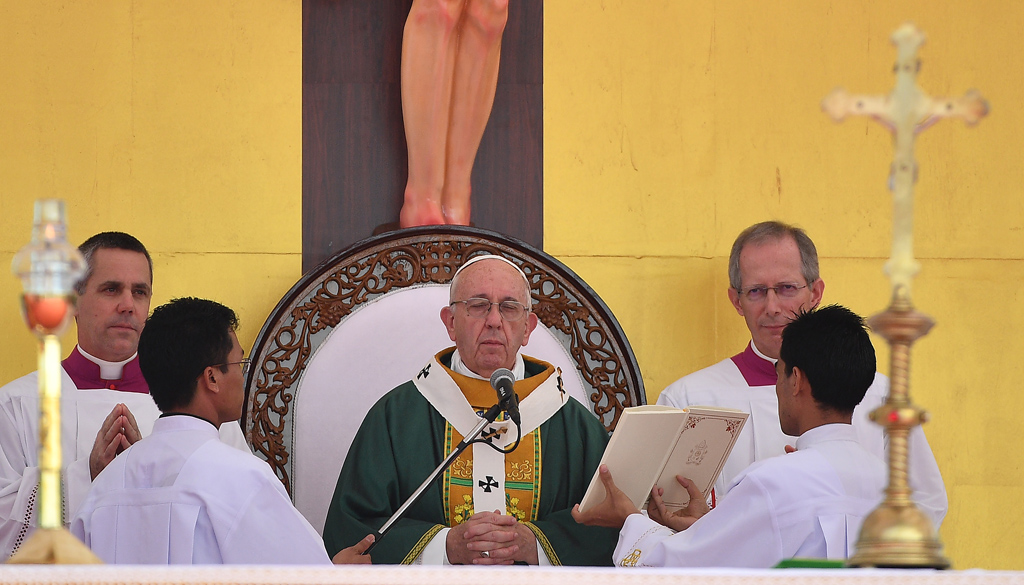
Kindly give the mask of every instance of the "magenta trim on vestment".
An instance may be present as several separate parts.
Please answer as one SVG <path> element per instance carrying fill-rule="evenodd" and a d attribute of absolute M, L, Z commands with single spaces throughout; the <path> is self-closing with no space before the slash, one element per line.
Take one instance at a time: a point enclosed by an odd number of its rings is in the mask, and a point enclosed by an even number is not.
<path fill-rule="evenodd" d="M 106 389 L 147 394 L 149 393 L 148 385 L 142 375 L 137 356 L 125 365 L 122 372 L 122 378 L 118 380 L 104 380 L 100 378 L 100 366 L 89 360 L 79 352 L 77 346 L 62 363 L 64 369 L 79 389 Z"/>
<path fill-rule="evenodd" d="M 752 348 L 752 344 L 748 344 L 747 348 L 742 352 L 730 358 L 737 367 L 749 386 L 760 386 L 775 385 L 777 380 L 774 363 L 764 359 L 757 355 Z"/>

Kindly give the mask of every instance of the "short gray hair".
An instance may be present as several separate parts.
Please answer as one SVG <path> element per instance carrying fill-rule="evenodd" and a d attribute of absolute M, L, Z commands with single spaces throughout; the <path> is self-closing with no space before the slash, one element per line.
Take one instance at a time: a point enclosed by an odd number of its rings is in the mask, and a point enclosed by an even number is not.
<path fill-rule="evenodd" d="M 461 277 L 463 269 L 474 263 L 485 260 L 496 260 L 507 264 L 514 268 L 523 279 L 524 287 L 524 297 L 527 309 L 530 309 L 532 304 L 532 296 L 529 281 L 522 269 L 512 261 L 502 256 L 494 254 L 482 254 L 474 257 L 465 263 L 457 270 L 450 283 L 449 296 L 449 302 L 450 304 L 456 301 L 455 294 L 458 282 L 461 282 Z"/>
<path fill-rule="evenodd" d="M 774 242 L 789 237 L 793 239 L 797 246 L 801 256 L 802 274 L 808 285 L 819 279 L 819 269 L 818 258 L 815 245 L 803 229 L 777 221 L 766 221 L 751 226 L 744 230 L 736 239 L 731 250 L 728 270 L 730 287 L 738 291 L 742 289 L 740 266 L 740 255 L 745 246 L 752 245 L 758 245 L 768 242 Z"/>

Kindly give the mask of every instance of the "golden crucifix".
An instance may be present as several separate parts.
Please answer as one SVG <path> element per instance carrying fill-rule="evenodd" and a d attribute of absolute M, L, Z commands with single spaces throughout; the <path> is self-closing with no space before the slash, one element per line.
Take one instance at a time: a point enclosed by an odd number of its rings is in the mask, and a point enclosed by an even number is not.
<path fill-rule="evenodd" d="M 885 267 L 892 287 L 892 299 L 888 310 L 869 319 L 870 327 L 889 342 L 891 350 L 890 392 L 886 403 L 871 413 L 871 419 L 884 427 L 888 436 L 889 480 L 885 501 L 864 520 L 855 553 L 848 563 L 854 566 L 949 568 L 950 563 L 943 555 L 936 531 L 930 520 L 912 501 L 907 474 L 908 462 L 908 434 L 913 427 L 926 422 L 927 413 L 911 403 L 909 396 L 910 346 L 935 324 L 929 317 L 914 310 L 911 301 L 911 281 L 920 268 L 913 255 L 913 187 L 918 173 L 913 151 L 916 134 L 944 118 L 959 117 L 972 126 L 988 113 L 988 103 L 974 90 L 959 98 L 932 98 L 920 90 L 916 78 L 921 64 L 916 54 L 926 38 L 913 24 L 903 24 L 890 38 L 899 52 L 895 66 L 896 85 L 888 96 L 859 96 L 837 89 L 824 99 L 822 109 L 838 122 L 850 115 L 868 115 L 888 128 L 894 134 L 894 155 L 889 182 L 893 197 L 893 240 L 891 256 Z"/>
<path fill-rule="evenodd" d="M 842 121 L 847 115 L 867 115 L 879 122 L 894 134 L 894 156 L 890 177 L 890 188 L 893 193 L 894 212 L 892 256 L 885 267 L 892 283 L 894 296 L 905 294 L 898 289 L 904 288 L 909 301 L 911 280 L 920 268 L 913 256 L 913 186 L 916 180 L 917 169 L 913 154 L 915 137 L 920 132 L 944 118 L 959 117 L 972 126 L 988 113 L 988 104 L 977 91 L 971 91 L 959 98 L 933 98 L 924 93 L 915 81 L 921 65 L 916 53 L 925 40 L 925 35 L 912 24 L 905 24 L 892 33 L 891 40 L 897 48 L 898 56 L 894 68 L 896 83 L 892 92 L 885 96 L 849 95 L 844 89 L 837 89 L 824 99 L 821 107 L 836 121 Z"/>

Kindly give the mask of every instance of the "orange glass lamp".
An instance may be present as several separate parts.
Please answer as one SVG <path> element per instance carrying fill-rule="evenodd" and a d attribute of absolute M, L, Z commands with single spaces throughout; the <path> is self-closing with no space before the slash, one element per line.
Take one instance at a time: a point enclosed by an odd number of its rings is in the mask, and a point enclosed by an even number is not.
<path fill-rule="evenodd" d="M 35 202 L 32 241 L 16 254 L 12 263 L 12 270 L 22 281 L 22 310 L 26 323 L 38 340 L 38 378 L 40 401 L 39 433 L 40 441 L 38 460 L 40 475 L 36 515 L 37 527 L 32 535 L 7 562 L 13 564 L 79 564 L 101 562 L 88 548 L 65 529 L 62 514 L 61 468 L 61 353 L 59 336 L 65 331 L 75 312 L 74 286 L 86 271 L 85 261 L 79 251 L 67 242 L 64 202 L 60 200 L 44 199 Z"/>

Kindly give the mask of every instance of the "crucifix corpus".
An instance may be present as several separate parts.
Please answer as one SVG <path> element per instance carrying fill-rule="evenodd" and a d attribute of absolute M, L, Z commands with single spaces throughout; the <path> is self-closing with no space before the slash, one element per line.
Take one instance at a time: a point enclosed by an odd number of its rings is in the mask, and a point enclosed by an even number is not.
<path fill-rule="evenodd" d="M 908 480 L 908 435 L 912 428 L 927 421 L 927 413 L 910 402 L 909 393 L 910 346 L 935 324 L 929 317 L 914 310 L 911 300 L 911 281 L 920 268 L 913 255 L 913 187 L 917 177 L 917 168 L 913 153 L 915 135 L 944 118 L 959 117 L 972 126 L 988 113 L 988 104 L 977 91 L 970 91 L 960 98 L 934 98 L 925 94 L 917 84 L 920 61 L 916 53 L 925 40 L 924 34 L 911 24 L 903 24 L 890 37 L 897 50 L 895 87 L 888 96 L 849 95 L 844 89 L 836 89 L 823 100 L 821 108 L 837 122 L 850 115 L 868 115 L 890 130 L 894 138 L 894 155 L 888 185 L 893 195 L 893 239 L 891 256 L 885 267 L 892 285 L 892 298 L 887 310 L 870 318 L 867 323 L 891 345 L 890 392 L 886 403 L 871 413 L 871 419 L 884 427 L 889 439 L 889 483 L 884 501 L 864 521 L 854 554 L 848 564 L 855 566 L 948 568 L 951 564 L 943 555 L 937 532 L 929 519 L 912 501 Z"/>

